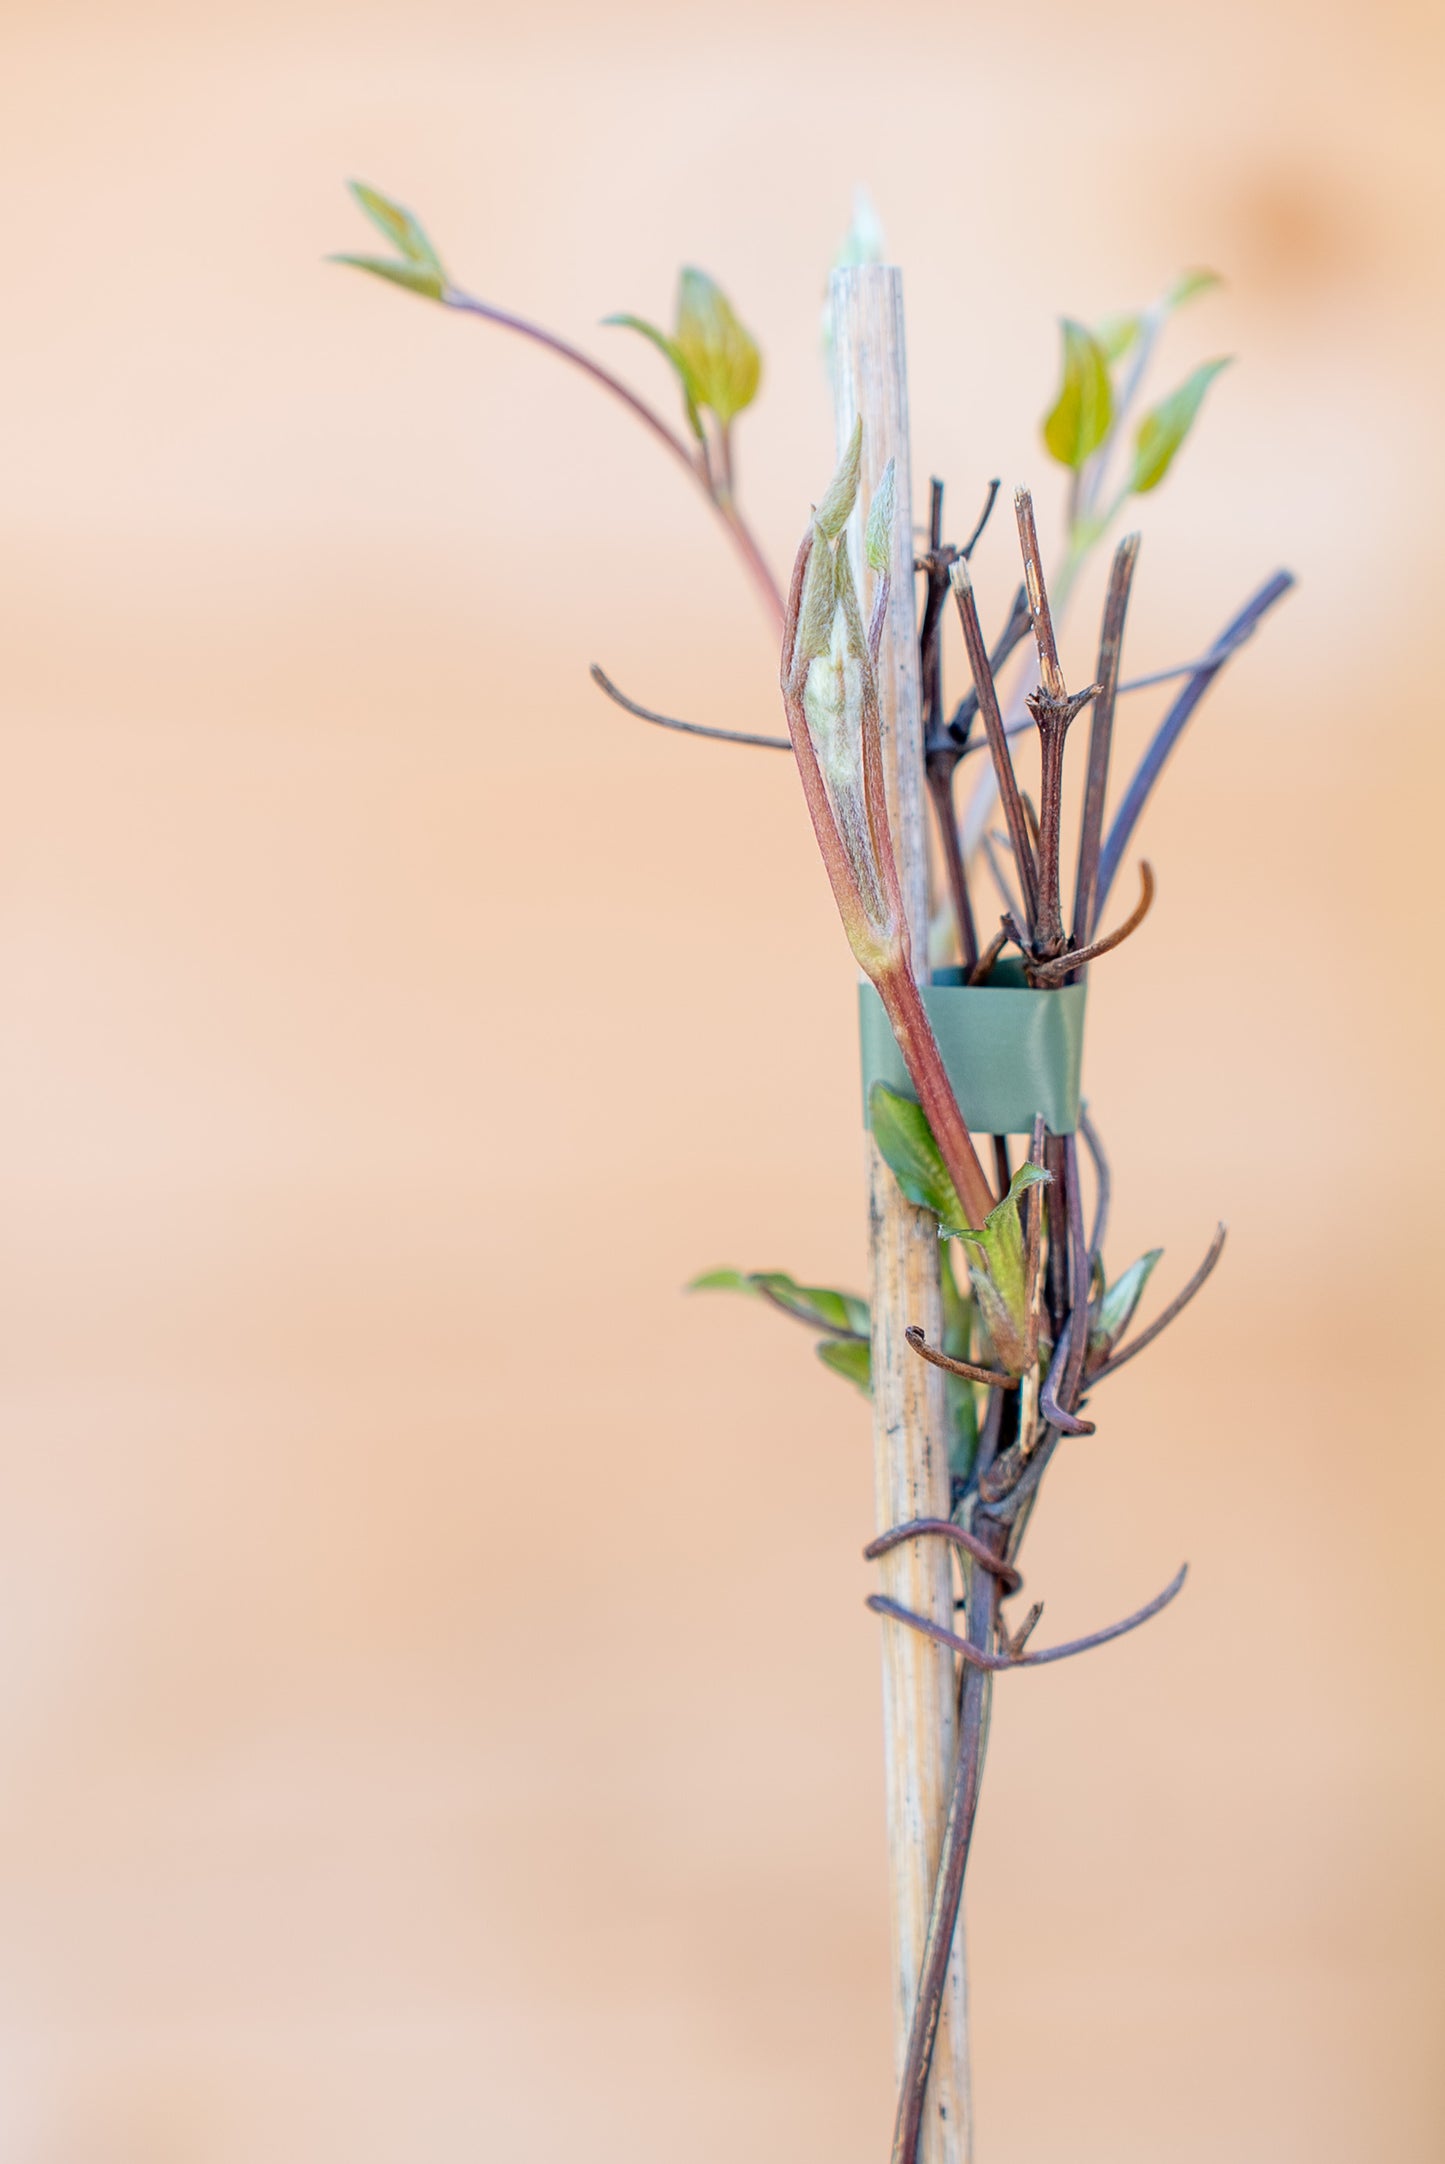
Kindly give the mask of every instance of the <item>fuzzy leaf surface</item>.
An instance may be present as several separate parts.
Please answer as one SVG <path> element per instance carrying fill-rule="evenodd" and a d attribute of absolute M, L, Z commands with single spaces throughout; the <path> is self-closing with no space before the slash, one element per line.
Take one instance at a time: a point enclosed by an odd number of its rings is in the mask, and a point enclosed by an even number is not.
<path fill-rule="evenodd" d="M 1104 1292 L 1090 1328 L 1089 1346 L 1090 1352 L 1106 1354 L 1123 1334 L 1132 1319 L 1146 1285 L 1162 1254 L 1161 1249 L 1150 1251 L 1134 1263 Z"/>
<path fill-rule="evenodd" d="M 1025 1247 L 1019 1205 L 1029 1188 L 1049 1182 L 1051 1175 L 1042 1167 L 1026 1160 L 1014 1175 L 1008 1191 L 979 1228 L 958 1234 L 968 1255 L 970 1275 L 979 1310 L 998 1362 L 1012 1374 L 1021 1374 L 1027 1361 L 1028 1305 Z"/>

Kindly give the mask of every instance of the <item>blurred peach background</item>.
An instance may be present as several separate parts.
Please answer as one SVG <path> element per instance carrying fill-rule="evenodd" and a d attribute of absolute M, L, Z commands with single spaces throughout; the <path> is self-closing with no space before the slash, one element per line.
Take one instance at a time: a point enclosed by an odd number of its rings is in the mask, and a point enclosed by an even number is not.
<path fill-rule="evenodd" d="M 357 173 L 416 207 L 461 279 L 592 344 L 668 403 L 661 362 L 597 319 L 617 307 L 666 316 L 680 261 L 708 266 L 765 344 L 765 395 L 741 430 L 744 496 L 780 563 L 831 460 L 818 305 L 856 179 L 870 183 L 908 285 L 917 485 L 941 472 L 962 520 L 994 471 L 1059 500 L 1037 443 L 1062 310 L 1098 318 L 1203 261 L 1230 279 L 1170 332 L 1164 383 L 1211 351 L 1239 353 L 1170 485 L 1147 502 L 1131 665 L 1193 653 L 1279 561 L 1303 584 L 1204 707 L 1146 825 L 1162 893 L 1151 927 L 1096 979 L 1090 1091 L 1116 1157 L 1116 1264 L 1161 1240 L 1177 1284 L 1224 1215 L 1233 1241 L 1204 1305 L 1110 1389 L 1100 1438 L 1067 1451 L 1032 1535 L 1030 1577 L 1061 1637 L 1136 1605 L 1189 1556 L 1187 1598 L 1127 1646 L 1001 1685 L 969 1906 L 982 2164 L 1315 2164 L 1442 2155 L 1442 1469 L 1425 1368 L 1439 1328 L 1438 720 L 1441 26 L 1414 0 L 965 8 L 359 5 L 16 4 L 6 10 L 0 139 L 9 217 L 0 500 L 0 1278 L 0 2156 L 9 2164 L 403 2164 L 473 2155 L 590 2164 L 877 2164 L 891 2120 L 877 1651 L 860 1548 L 872 1528 L 866 1411 L 775 1316 L 678 1292 L 696 1268 L 729 1261 L 863 1281 L 851 972 L 787 763 L 633 725 L 588 685 L 595 658 L 639 697 L 745 727 L 776 726 L 772 639 L 704 510 L 629 420 L 544 356 L 319 260 L 367 237 L 340 184 Z M 1014 572 L 1001 524 L 979 570 L 994 614 Z M 1066 643 L 1089 656 L 1096 578 Z"/>

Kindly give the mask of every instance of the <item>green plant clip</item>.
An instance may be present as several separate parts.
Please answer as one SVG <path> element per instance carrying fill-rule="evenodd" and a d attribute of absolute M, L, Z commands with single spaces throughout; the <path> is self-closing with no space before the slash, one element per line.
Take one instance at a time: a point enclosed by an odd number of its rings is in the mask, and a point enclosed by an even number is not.
<path fill-rule="evenodd" d="M 968 987 L 959 982 L 959 970 L 939 972 L 940 981 L 923 988 L 922 996 L 965 1121 L 976 1134 L 1028 1134 L 1040 1113 L 1053 1134 L 1072 1134 L 1078 1127 L 1086 985 L 1034 991 L 1024 983 L 1020 963 L 1000 960 L 987 987 Z M 868 1124 L 870 1094 L 875 1081 L 911 1098 L 915 1094 L 877 992 L 866 982 L 858 986 L 864 1124 Z"/>

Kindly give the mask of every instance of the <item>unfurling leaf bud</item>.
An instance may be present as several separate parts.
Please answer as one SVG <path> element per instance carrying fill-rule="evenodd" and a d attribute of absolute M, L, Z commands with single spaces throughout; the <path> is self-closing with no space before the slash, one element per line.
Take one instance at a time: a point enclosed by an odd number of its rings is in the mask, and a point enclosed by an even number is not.
<path fill-rule="evenodd" d="M 1163 1252 L 1157 1249 L 1148 1252 L 1125 1271 L 1118 1280 L 1101 1294 L 1089 1331 L 1089 1352 L 1100 1357 L 1107 1356 L 1129 1325 L 1144 1289 Z"/>
<path fill-rule="evenodd" d="M 976 1230 L 958 1234 L 968 1255 L 970 1276 L 979 1310 L 999 1363 L 1011 1373 L 1022 1376 L 1028 1364 L 1031 1340 L 1025 1246 L 1018 1205 L 1028 1188 L 1049 1182 L 1051 1175 L 1039 1165 L 1027 1160 L 1014 1175 L 1006 1194 Z"/>
<path fill-rule="evenodd" d="M 687 267 L 680 273 L 674 333 L 670 336 L 638 315 L 620 313 L 604 318 L 605 324 L 635 329 L 663 353 L 678 377 L 689 427 L 703 441 L 702 411 L 711 412 L 723 429 L 755 398 L 761 375 L 760 351 L 718 286 L 704 272 Z"/>
<path fill-rule="evenodd" d="M 888 574 L 891 564 L 892 533 L 896 506 L 896 462 L 890 459 L 881 478 L 871 505 L 867 525 L 865 551 L 870 569 L 879 574 Z"/>
<path fill-rule="evenodd" d="M 445 297 L 449 282 L 438 255 L 413 213 L 365 184 L 354 181 L 348 184 L 355 201 L 372 223 L 401 251 L 398 258 L 345 253 L 334 255 L 329 260 L 376 275 L 424 297 L 440 300 Z"/>
<path fill-rule="evenodd" d="M 846 525 L 856 502 L 861 472 L 862 422 L 861 415 L 855 422 L 839 465 L 814 513 L 814 525 L 829 542 L 836 540 Z"/>
<path fill-rule="evenodd" d="M 716 283 L 698 269 L 685 268 L 680 276 L 674 341 L 696 384 L 696 403 L 712 412 L 724 428 L 754 400 L 761 379 L 760 351 Z"/>

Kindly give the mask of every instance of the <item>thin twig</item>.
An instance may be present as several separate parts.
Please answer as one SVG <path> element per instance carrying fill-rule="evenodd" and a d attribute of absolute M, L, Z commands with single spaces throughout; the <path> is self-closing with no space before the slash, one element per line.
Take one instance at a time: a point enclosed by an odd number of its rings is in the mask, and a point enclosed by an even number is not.
<path fill-rule="evenodd" d="M 1014 1647 L 1000 1654 L 991 1649 L 998 1627 L 998 1584 L 986 1568 L 974 1574 L 969 1601 L 969 1635 L 966 1639 L 880 1595 L 869 1596 L 867 1606 L 945 1644 L 962 1656 L 965 1667 L 954 1778 L 900 2089 L 891 2164 L 915 2164 L 925 2097 L 975 1821 L 989 1706 L 988 1676 L 1005 1669 L 1048 1664 L 1101 1645 L 1142 1625 L 1177 1595 L 1187 1574 L 1187 1564 L 1164 1592 L 1131 1617 L 1077 1641 L 1032 1654 Z M 1008 1534 L 1001 1524 L 994 1536 L 1002 1545 Z M 1026 1624 L 1019 1637 L 1019 1648 L 1031 1624 Z"/>
<path fill-rule="evenodd" d="M 987 832 L 982 838 L 982 850 L 989 870 L 999 894 L 1006 906 L 1007 914 L 1004 921 L 1006 926 L 1026 917 L 1025 908 L 1011 887 L 995 847 L 995 837 Z M 1022 937 L 1026 939 L 1021 922 L 1019 928 Z M 1013 937 L 1009 931 L 1006 937 Z"/>
<path fill-rule="evenodd" d="M 1015 507 L 1032 622 L 1039 658 L 1042 687 L 1051 699 L 1061 701 L 1067 697 L 1065 682 L 1059 661 L 1056 641 L 1044 578 L 1031 492 L 1021 487 L 1015 491 Z"/>
<path fill-rule="evenodd" d="M 718 727 L 693 723 L 646 708 L 625 695 L 607 676 L 600 666 L 594 663 L 590 668 L 591 678 L 606 695 L 626 711 L 646 721 L 671 730 L 761 748 L 768 748 L 791 752 L 793 748 L 790 738 L 733 731 Z"/>
<path fill-rule="evenodd" d="M 1046 1420 L 1064 1434 L 1074 1436 L 1086 1436 L 1096 1432 L 1095 1423 L 1082 1418 L 1069 1409 L 1067 1375 L 1070 1359 L 1070 1350 L 1074 1337 L 1074 1314 L 1071 1312 L 1055 1345 L 1048 1374 L 1040 1394 L 1040 1410 Z"/>
<path fill-rule="evenodd" d="M 954 774 L 960 754 L 945 753 L 929 755 L 925 763 L 925 773 L 942 852 L 959 943 L 960 960 L 965 972 L 972 973 L 979 960 L 977 931 L 969 891 L 954 800 Z"/>
<path fill-rule="evenodd" d="M 994 967 L 1004 949 L 1010 942 L 1011 934 L 1005 926 L 995 934 L 969 974 L 967 981 L 969 987 L 986 985 Z M 995 878 L 999 874 L 995 866 Z"/>
<path fill-rule="evenodd" d="M 1068 728 L 1099 688 L 1096 684 L 1070 698 L 1059 661 L 1030 492 L 1022 487 L 1015 494 L 1015 508 L 1041 676 L 1040 687 L 1027 695 L 1026 703 L 1040 734 L 1041 790 L 1037 840 L 1038 906 L 1031 941 L 1035 954 L 1045 959 L 1061 953 L 1067 940 L 1062 915 L 1060 852 L 1065 744 Z"/>
<path fill-rule="evenodd" d="M 759 1283 L 755 1288 L 764 1300 L 775 1307 L 778 1311 L 808 1328 L 816 1330 L 829 1337 L 846 1342 L 871 1344 L 870 1334 L 856 1331 L 847 1326 L 827 1321 L 815 1313 L 805 1311 L 794 1305 L 772 1288 Z"/>
<path fill-rule="evenodd" d="M 1066 1134 L 1063 1139 L 1063 1168 L 1066 1187 L 1071 1276 L 1070 1318 L 1067 1332 L 1070 1344 L 1062 1381 L 1061 1397 L 1072 1413 L 1077 1404 L 1087 1352 L 1091 1267 L 1085 1232 L 1079 1153 L 1075 1134 Z"/>
<path fill-rule="evenodd" d="M 1011 1634 L 1006 1630 L 1001 1616 L 999 1620 L 999 1633 L 1014 1665 L 1017 1665 L 1027 1643 L 1042 1616 L 1044 1603 L 1035 1601 L 1030 1607 L 1018 1629 Z"/>
<path fill-rule="evenodd" d="M 1031 622 L 1026 589 L 1021 585 L 1016 591 L 1004 629 L 989 655 L 990 670 L 995 682 L 1017 647 L 1030 632 Z M 974 689 L 963 695 L 947 725 L 948 732 L 960 748 L 960 757 L 980 748 L 980 740 L 969 741 L 972 723 L 979 710 L 978 692 Z M 1027 724 L 1019 724 L 1005 730 L 1006 738 L 1019 733 Z M 966 558 L 971 551 L 963 551 Z"/>
<path fill-rule="evenodd" d="M 1079 1130 L 1089 1151 L 1095 1175 L 1096 1189 L 1095 1215 L 1090 1240 L 1091 1257 L 1100 1257 L 1107 1226 L 1112 1187 L 1110 1167 L 1101 1139 L 1085 1105 L 1080 1107 Z"/>
<path fill-rule="evenodd" d="M 1139 534 L 1129 534 L 1120 543 L 1113 559 L 1102 624 L 1096 671 L 1100 687 L 1092 709 L 1073 914 L 1072 944 L 1076 951 L 1085 947 L 1094 924 L 1093 898 L 1098 871 L 1124 626 L 1140 544 Z"/>
<path fill-rule="evenodd" d="M 1000 1370 L 995 1370 L 956 1358 L 929 1343 L 923 1330 L 918 1325 L 909 1325 L 903 1333 L 907 1342 L 916 1353 L 927 1362 L 951 1374 L 982 1384 L 1001 1389 L 1017 1388 L 1019 1379 Z"/>
<path fill-rule="evenodd" d="M 975 526 L 968 540 L 958 553 L 965 559 L 970 559 L 990 520 L 1001 485 L 1001 480 L 995 476 L 988 484 L 985 501 Z"/>
<path fill-rule="evenodd" d="M 1051 1176 L 1049 1185 L 1043 1190 L 1048 1221 L 1047 1298 L 1051 1335 L 1057 1341 L 1067 1318 L 1070 1302 L 1068 1262 L 1067 1202 L 1062 1137 L 1049 1132 L 1044 1147 L 1043 1161 Z"/>
<path fill-rule="evenodd" d="M 1074 971 L 1118 947 L 1142 924 L 1155 899 L 1156 885 L 1151 865 L 1140 860 L 1141 896 L 1132 914 L 1111 933 L 1079 951 L 1070 951 L 1050 961 L 1034 965 L 1032 975 L 1036 984 L 1046 989 L 1065 983 Z"/>
<path fill-rule="evenodd" d="M 1194 1298 L 1213 1271 L 1223 1250 L 1228 1229 L 1222 1221 L 1201 1264 L 1180 1292 L 1152 1322 L 1120 1350 L 1113 1353 L 1086 1378 L 1089 1388 L 1115 1371 L 1154 1341 Z"/>
<path fill-rule="evenodd" d="M 876 1560 L 908 1540 L 926 1535 L 942 1537 L 966 1552 L 997 1578 L 1008 1594 L 1021 1590 L 1024 1581 L 1020 1573 L 997 1553 L 995 1548 L 951 1519 L 921 1518 L 897 1526 L 870 1542 L 862 1552 L 865 1560 Z"/>
<path fill-rule="evenodd" d="M 987 1673 L 975 1664 L 964 1669 L 953 1779 L 899 2094 L 891 2164 L 915 2164 L 932 2057 L 954 1943 L 982 1773 L 990 1690 Z M 971 1575 L 968 1605 L 968 1643 L 990 1661 L 997 1629 L 999 1585 L 994 1573 L 983 1568 Z M 993 1552 L 1001 1558 L 1008 1539 L 1007 1528 L 994 1525 L 986 1535 Z M 998 1394 L 990 1402 L 1001 1414 L 1006 1400 Z"/>
<path fill-rule="evenodd" d="M 985 648 L 970 575 L 966 563 L 960 560 L 952 566 L 950 575 L 1001 798 L 1024 893 L 1028 931 L 1032 934 L 1038 903 L 1037 877 L 1018 785 L 1003 728 L 1003 722 L 988 654 Z"/>
<path fill-rule="evenodd" d="M 1134 1631 L 1159 1613 L 1177 1597 L 1187 1579 L 1188 1565 L 1184 1564 L 1166 1587 L 1150 1601 L 1126 1618 L 1075 1640 L 1016 1657 L 985 1651 L 967 1639 L 879 1594 L 868 1595 L 864 1604 L 874 1611 L 914 1629 L 957 1652 L 968 1666 L 995 1673 L 1015 1668 L 1046 1665 L 1086 1652 Z"/>
<path fill-rule="evenodd" d="M 1245 642 L 1265 615 L 1296 583 L 1292 573 L 1281 570 L 1265 583 L 1224 629 L 1210 654 L 1192 676 L 1160 724 L 1120 804 L 1101 854 L 1095 908 L 1096 922 L 1148 798 L 1168 758 L 1200 700 L 1232 654 Z"/>

